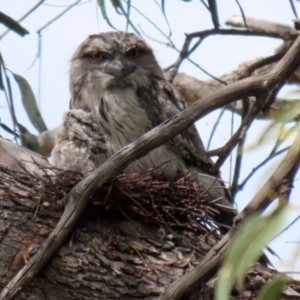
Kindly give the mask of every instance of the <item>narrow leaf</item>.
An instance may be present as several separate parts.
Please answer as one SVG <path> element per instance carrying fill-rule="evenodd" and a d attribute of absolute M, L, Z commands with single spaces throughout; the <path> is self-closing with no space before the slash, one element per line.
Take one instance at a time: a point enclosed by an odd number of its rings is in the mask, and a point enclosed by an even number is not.
<path fill-rule="evenodd" d="M 114 29 L 117 30 L 111 23 L 108 17 L 106 10 L 105 4 L 105 0 L 97 0 L 98 5 L 100 9 L 102 16 L 106 21 L 109 26 Z"/>
<path fill-rule="evenodd" d="M 22 124 L 18 123 L 17 125 L 18 125 L 20 136 L 20 138 L 22 146 L 37 153 L 40 153 L 40 145 L 39 145 L 37 137 L 29 132 L 26 127 L 25 128 Z"/>
<path fill-rule="evenodd" d="M 298 16 L 295 5 L 294 4 L 293 0 L 289 0 L 292 10 L 296 19 L 298 19 Z"/>
<path fill-rule="evenodd" d="M 162 13 L 163 11 L 164 17 L 165 15 L 165 0 L 162 0 L 161 3 Z"/>
<path fill-rule="evenodd" d="M 220 26 L 218 12 L 217 5 L 217 1 L 215 0 L 208 0 L 209 8 L 211 14 L 212 20 L 213 23 L 215 28 L 219 28 Z"/>
<path fill-rule="evenodd" d="M 130 19 L 130 15 L 127 13 L 123 7 L 122 2 L 121 4 L 120 0 L 111 0 L 111 2 L 113 5 L 117 13 L 121 15 L 124 15 L 127 21 L 127 24 L 129 24 L 135 32 L 137 35 L 141 36 L 140 32 L 138 30 L 135 26 Z M 128 28 L 128 25 L 127 26 Z"/>
<path fill-rule="evenodd" d="M 241 291 L 245 275 L 251 263 L 256 262 L 263 252 L 263 248 L 275 237 L 283 223 L 290 208 L 288 205 L 284 205 L 277 208 L 270 216 L 262 217 L 255 215 L 248 218 L 235 235 L 232 240 L 223 268 L 222 268 L 215 292 L 217 300 L 227 300 L 233 287 L 234 286 Z"/>
<path fill-rule="evenodd" d="M 8 133 L 12 135 L 17 137 L 18 139 L 19 137 L 19 135 L 14 131 L 6 125 L 5 124 L 0 122 L 0 127 Z"/>
<path fill-rule="evenodd" d="M 271 299 L 273 300 L 280 299 L 280 297 L 284 288 L 288 281 L 289 281 L 287 277 L 285 277 L 281 276 L 281 277 L 276 278 L 269 282 L 265 285 L 263 287 L 259 293 L 256 299 L 259 300 L 267 300 Z"/>
<path fill-rule="evenodd" d="M 37 130 L 39 133 L 43 132 L 47 130 L 47 128 L 42 117 L 38 108 L 34 94 L 29 84 L 25 78 L 19 75 L 15 74 L 13 74 L 13 75 L 15 79 L 18 84 L 21 94 L 22 98 L 22 102 L 25 109 L 27 113 L 28 117 L 33 125 Z"/>
<path fill-rule="evenodd" d="M 17 33 L 22 36 L 29 34 L 29 31 L 27 30 L 23 27 L 16 21 L 7 15 L 1 12 L 0 13 L 0 23 L 4 24 L 7 27 L 13 31 Z"/>
<path fill-rule="evenodd" d="M 0 89 L 3 90 L 5 89 L 3 79 L 2 69 L 3 67 L 2 63 L 0 61 Z M 1 53 L 0 55 L 1 57 Z"/>
<path fill-rule="evenodd" d="M 131 4 L 131 0 L 128 0 L 127 5 L 127 13 L 128 17 L 126 25 L 126 31 L 128 31 L 129 27 L 129 21 L 128 21 L 130 18 L 130 14 Z"/>

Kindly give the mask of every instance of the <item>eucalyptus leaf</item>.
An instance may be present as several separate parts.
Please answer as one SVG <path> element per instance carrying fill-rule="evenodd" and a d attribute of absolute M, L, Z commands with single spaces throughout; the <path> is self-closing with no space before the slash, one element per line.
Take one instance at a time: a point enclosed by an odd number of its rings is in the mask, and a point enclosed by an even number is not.
<path fill-rule="evenodd" d="M 0 89 L 3 90 L 5 89 L 3 78 L 3 74 L 2 73 L 4 65 L 4 61 L 1 52 L 0 54 Z"/>
<path fill-rule="evenodd" d="M 39 143 L 37 137 L 29 132 L 26 127 L 25 127 L 19 123 L 18 122 L 18 126 L 20 134 L 20 138 L 22 146 L 37 153 L 41 153 Z"/>
<path fill-rule="evenodd" d="M 126 31 L 128 31 L 129 27 L 130 12 L 131 8 L 131 0 L 128 0 L 127 3 L 127 17 L 128 15 L 126 26 Z"/>
<path fill-rule="evenodd" d="M 130 14 L 126 12 L 122 4 L 119 0 L 111 0 L 112 3 L 117 13 L 124 15 L 127 21 L 127 26 L 126 26 L 127 28 L 129 24 L 130 25 L 137 35 L 141 36 L 141 33 L 139 31 L 132 22 L 130 18 Z M 120 9 L 120 13 L 119 11 Z"/>
<path fill-rule="evenodd" d="M 0 122 L 0 127 L 8 133 L 12 135 L 17 137 L 18 139 L 19 137 L 19 135 L 13 130 L 3 123 Z"/>
<path fill-rule="evenodd" d="M 163 14 L 165 15 L 165 0 L 162 0 L 161 2 L 161 6 Z"/>
<path fill-rule="evenodd" d="M 3 76 L 2 71 L 3 66 L 1 63 L 0 68 L 0 89 L 3 90 L 5 89 L 3 80 Z"/>
<path fill-rule="evenodd" d="M 97 0 L 98 5 L 100 9 L 102 16 L 106 21 L 109 26 L 114 29 L 117 30 L 112 24 L 109 19 L 107 14 L 105 4 L 105 0 Z"/>
<path fill-rule="evenodd" d="M 16 21 L 7 15 L 1 12 L 0 13 L 0 23 L 4 24 L 7 27 L 13 31 L 17 33 L 22 36 L 29 34 L 29 31 L 23 27 Z"/>
<path fill-rule="evenodd" d="M 282 205 L 275 210 L 271 215 L 262 217 L 258 215 L 254 215 L 248 218 L 238 231 L 236 233 L 233 238 L 227 253 L 227 256 L 220 274 L 215 293 L 216 293 L 216 300 L 227 300 L 234 285 L 239 290 L 241 290 L 246 273 L 250 265 L 258 259 L 263 252 L 263 250 L 271 240 L 275 237 L 283 223 L 290 209 L 289 205 Z"/>
<path fill-rule="evenodd" d="M 287 277 L 282 276 L 277 278 L 276 278 L 269 282 L 265 285 L 264 286 L 259 293 L 256 299 L 259 300 L 267 300 L 271 299 L 273 300 L 280 299 L 280 297 L 285 286 L 289 280 Z"/>
<path fill-rule="evenodd" d="M 29 84 L 25 78 L 19 75 L 13 73 L 13 75 L 15 79 L 18 84 L 21 94 L 22 100 L 23 105 L 30 120 L 33 125 L 37 130 L 39 133 L 43 132 L 47 130 L 47 128 L 42 117 L 38 108 L 36 100 L 33 92 Z"/>
<path fill-rule="evenodd" d="M 220 26 L 219 18 L 218 14 L 217 5 L 217 1 L 215 0 L 208 0 L 209 9 L 211 14 L 212 20 L 215 28 L 219 28 Z"/>

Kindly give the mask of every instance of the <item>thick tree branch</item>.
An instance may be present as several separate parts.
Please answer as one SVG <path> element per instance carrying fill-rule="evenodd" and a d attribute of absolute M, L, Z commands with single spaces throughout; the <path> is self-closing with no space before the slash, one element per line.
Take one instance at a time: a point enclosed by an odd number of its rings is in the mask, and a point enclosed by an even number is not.
<path fill-rule="evenodd" d="M 63 214 L 60 220 L 55 228 L 36 255 L 34 255 L 24 267 L 11 281 L 2 292 L 0 296 L 0 300 L 11 299 L 17 295 L 25 285 L 29 283 L 53 256 L 59 249 L 74 228 L 79 218 L 85 209 L 92 194 L 106 182 L 110 180 L 118 174 L 134 160 L 143 156 L 155 148 L 159 146 L 192 124 L 197 120 L 212 111 L 216 108 L 229 103 L 235 100 L 267 93 L 271 93 L 284 83 L 285 79 L 291 76 L 300 63 L 300 38 L 298 38 L 287 54 L 270 73 L 252 78 L 248 78 L 219 89 L 214 93 L 203 98 L 201 102 L 197 102 L 189 107 L 180 114 L 166 121 L 129 145 L 125 147 L 117 153 L 73 188 L 67 197 L 68 201 Z M 258 196 L 254 203 L 254 207 L 264 207 L 266 203 L 265 196 Z M 264 192 L 269 192 L 270 184 L 274 187 L 273 181 L 277 183 L 279 175 L 263 188 L 262 195 L 269 195 Z M 220 257 L 213 265 L 214 271 L 220 263 Z M 248 209 L 240 215 L 242 220 L 248 213 Z M 206 265 L 204 269 L 212 273 L 212 267 Z M 286 163 L 288 164 L 295 161 L 293 157 Z M 281 177 L 283 171 L 279 168 Z M 174 287 L 172 294 L 174 294 Z"/>
<path fill-rule="evenodd" d="M 246 17 L 246 26 L 243 17 L 239 16 L 233 16 L 226 21 L 226 25 L 232 25 L 230 26 L 245 28 L 245 27 L 250 28 L 256 31 L 264 33 L 268 36 L 272 37 L 272 36 L 276 35 L 276 36 L 285 40 L 296 39 L 298 35 L 298 33 L 293 27 L 284 25 L 269 21 L 255 19 L 255 18 Z"/>
<path fill-rule="evenodd" d="M 200 102 L 204 96 L 225 85 L 217 81 L 213 80 L 209 80 L 205 82 L 199 80 L 193 77 L 183 73 L 178 73 L 175 78 L 173 84 L 180 92 L 185 99 L 188 105 L 200 100 Z M 270 71 L 272 66 L 283 57 L 291 45 L 289 45 L 275 55 L 242 64 L 239 68 L 231 73 L 221 77 L 221 81 L 228 84 L 250 76 L 253 74 L 258 75 L 266 73 L 266 71 Z M 57 128 L 56 128 L 36 136 L 28 132 L 31 142 L 29 149 L 45 156 L 49 156 L 54 145 L 54 139 Z M 299 102 L 298 100 L 287 100 L 276 98 L 270 107 L 268 111 L 259 111 L 254 118 L 262 118 L 269 119 L 276 118 L 276 115 L 283 110 L 288 109 Z M 230 110 L 242 115 L 243 109 L 243 100 L 240 100 L 233 103 L 229 103 L 225 107 Z M 287 83 L 300 83 L 300 76 L 298 73 L 299 68 L 291 77 L 287 78 Z M 249 107 L 255 105 L 255 97 L 249 97 Z M 170 77 L 170 73 L 165 73 L 167 79 Z M 299 120 L 299 116 L 295 116 L 295 121 Z M 199 44 L 196 43 L 193 48 L 193 49 Z M 37 145 L 37 147 L 31 147 L 31 145 Z"/>
<path fill-rule="evenodd" d="M 299 126 L 298 128 L 298 135 L 292 146 L 283 160 L 269 180 L 254 197 L 244 210 L 237 216 L 237 221 L 235 225 L 221 241 L 209 251 L 200 264 L 196 266 L 193 270 L 182 277 L 173 283 L 162 296 L 159 297 L 158 300 L 180 300 L 193 286 L 202 284 L 216 272 L 220 265 L 228 248 L 229 243 L 232 237 L 237 230 L 241 222 L 245 220 L 249 216 L 254 213 L 261 212 L 278 196 L 287 195 L 281 190 L 290 191 L 290 180 L 294 175 L 299 166 L 300 152 L 300 141 Z"/>

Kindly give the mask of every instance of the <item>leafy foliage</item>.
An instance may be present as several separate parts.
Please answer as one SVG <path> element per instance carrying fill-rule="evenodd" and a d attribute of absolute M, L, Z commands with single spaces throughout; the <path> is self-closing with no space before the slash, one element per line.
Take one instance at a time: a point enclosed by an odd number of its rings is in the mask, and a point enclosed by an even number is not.
<path fill-rule="evenodd" d="M 279 206 L 271 215 L 262 217 L 258 215 L 254 215 L 248 218 L 244 224 L 239 229 L 233 238 L 223 266 L 220 275 L 216 289 L 216 300 L 227 300 L 233 287 L 240 291 L 242 290 L 244 278 L 249 267 L 253 262 L 256 262 L 263 252 L 264 247 L 275 237 L 286 218 L 286 217 L 290 210 L 290 206 L 286 205 Z"/>

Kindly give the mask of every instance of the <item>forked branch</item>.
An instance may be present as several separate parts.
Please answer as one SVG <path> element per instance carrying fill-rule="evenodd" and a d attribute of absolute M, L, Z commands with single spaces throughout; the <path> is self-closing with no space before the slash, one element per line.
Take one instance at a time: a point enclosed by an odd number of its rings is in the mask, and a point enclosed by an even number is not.
<path fill-rule="evenodd" d="M 4 300 L 13 299 L 41 270 L 45 265 L 61 247 L 63 243 L 73 230 L 76 224 L 86 207 L 92 194 L 106 182 L 110 180 L 118 174 L 133 161 L 145 155 L 150 151 L 163 144 L 167 141 L 186 128 L 192 125 L 195 121 L 214 110 L 216 108 L 230 103 L 238 99 L 242 99 L 248 96 L 253 96 L 257 97 L 262 94 L 271 93 L 279 88 L 289 76 L 291 76 L 300 63 L 300 38 L 298 38 L 287 54 L 270 73 L 251 78 L 248 78 L 219 89 L 214 93 L 203 97 L 202 101 L 195 103 L 178 115 L 166 121 L 137 140 L 125 147 L 113 156 L 73 188 L 71 192 L 67 195 L 67 204 L 60 220 L 40 249 L 16 275 L 4 289 L 0 296 L 0 300 Z M 210 276 L 213 275 L 220 261 L 219 259 L 213 266 L 208 269 Z M 248 214 L 254 210 L 249 209 L 244 211 L 241 216 L 242 220 Z M 256 207 L 261 207 L 264 199 L 258 197 Z M 292 159 L 287 163 L 292 163 Z M 163 299 L 172 299 L 170 298 L 160 298 Z M 170 293 L 174 295 L 174 291 Z"/>

